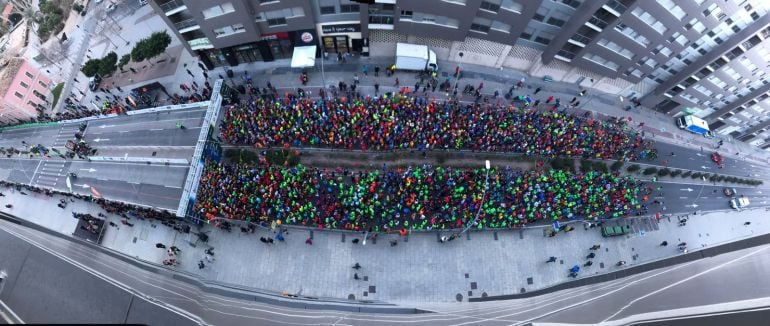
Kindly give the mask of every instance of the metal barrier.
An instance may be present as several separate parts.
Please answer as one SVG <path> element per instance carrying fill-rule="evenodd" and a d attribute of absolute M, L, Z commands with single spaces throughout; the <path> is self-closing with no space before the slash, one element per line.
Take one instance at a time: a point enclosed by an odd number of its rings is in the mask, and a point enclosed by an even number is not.
<path fill-rule="evenodd" d="M 113 157 L 93 156 L 89 156 L 88 159 L 94 161 L 101 161 L 124 162 L 152 163 L 175 164 L 189 164 L 189 161 L 186 159 L 172 159 L 166 158 L 144 157 L 130 157 L 126 156 L 122 157 Z"/>
<path fill-rule="evenodd" d="M 169 105 L 158 107 L 138 110 L 132 111 L 127 111 L 126 114 L 129 115 L 135 115 L 148 113 L 169 111 L 176 110 L 181 110 L 209 106 L 211 101 L 203 101 L 201 102 L 190 103 L 174 105 Z"/>
<path fill-rule="evenodd" d="M 202 154 L 208 138 L 209 130 L 216 124 L 221 107 L 222 99 L 220 92 L 222 86 L 223 80 L 219 79 L 214 84 L 212 91 L 212 95 L 208 103 L 208 106 L 196 145 L 195 150 L 190 162 L 196 166 L 190 166 L 176 214 L 179 217 L 185 217 L 190 201 L 195 198 L 203 169 Z"/>

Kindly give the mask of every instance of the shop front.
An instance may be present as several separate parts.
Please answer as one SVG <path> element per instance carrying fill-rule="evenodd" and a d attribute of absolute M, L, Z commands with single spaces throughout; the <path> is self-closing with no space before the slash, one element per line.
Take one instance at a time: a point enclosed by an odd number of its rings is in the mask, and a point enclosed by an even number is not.
<path fill-rule="evenodd" d="M 356 22 L 355 23 L 333 24 L 322 24 L 318 25 L 318 29 L 322 38 L 322 45 L 325 53 L 362 53 L 361 31 L 361 27 L 360 23 Z"/>

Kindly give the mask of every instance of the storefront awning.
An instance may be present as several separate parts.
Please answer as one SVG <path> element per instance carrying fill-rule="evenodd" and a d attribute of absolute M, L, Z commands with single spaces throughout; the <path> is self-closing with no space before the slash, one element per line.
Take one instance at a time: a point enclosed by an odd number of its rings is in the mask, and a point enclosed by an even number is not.
<path fill-rule="evenodd" d="M 316 46 L 302 46 L 300 47 L 294 47 L 293 54 L 291 62 L 291 67 L 293 68 L 314 67 L 315 63 Z"/>

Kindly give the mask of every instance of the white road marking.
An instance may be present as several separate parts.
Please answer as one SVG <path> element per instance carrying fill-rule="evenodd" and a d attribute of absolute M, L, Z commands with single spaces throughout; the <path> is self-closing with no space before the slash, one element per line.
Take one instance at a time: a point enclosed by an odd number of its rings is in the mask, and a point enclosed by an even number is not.
<path fill-rule="evenodd" d="M 12 315 L 14 319 L 8 318 L 8 316 L 2 311 L 0 311 L 0 315 L 2 315 L 4 320 L 8 323 L 11 324 L 15 324 L 15 320 L 23 324 L 24 322 L 15 312 L 2 301 L 0 299 L 0 305 L 2 305 L 3 309 L 3 310 L 8 312 Z"/>
<path fill-rule="evenodd" d="M 37 174 L 38 170 L 39 169 L 41 164 L 42 164 L 42 160 L 40 160 L 37 166 L 35 171 L 30 179 L 29 186 L 32 186 L 32 183 L 36 174 Z"/>
<path fill-rule="evenodd" d="M 687 197 L 678 197 L 681 199 L 685 199 L 689 197 Z"/>
<path fill-rule="evenodd" d="M 742 256 L 729 261 L 708 269 L 704 271 L 681 280 L 664 287 L 658 289 L 643 296 L 637 298 L 633 300 L 613 314 L 602 321 L 602 323 L 606 322 L 620 313 L 638 301 L 683 283 L 700 276 L 733 263 L 760 252 L 766 250 L 770 247 L 766 246 Z"/>

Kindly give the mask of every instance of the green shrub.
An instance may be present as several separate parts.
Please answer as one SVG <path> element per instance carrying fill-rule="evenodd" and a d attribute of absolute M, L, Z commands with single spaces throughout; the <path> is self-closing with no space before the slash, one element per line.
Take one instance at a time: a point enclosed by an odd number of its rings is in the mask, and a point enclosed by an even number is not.
<path fill-rule="evenodd" d="M 644 175 L 651 175 L 656 173 L 657 171 L 658 170 L 654 167 L 648 167 L 650 168 L 646 168 L 643 172 Z"/>
<path fill-rule="evenodd" d="M 627 169 L 628 172 L 633 173 L 639 171 L 641 169 L 640 165 L 636 164 L 631 164 Z"/>
<path fill-rule="evenodd" d="M 658 175 L 662 177 L 665 176 L 669 175 L 671 171 L 667 168 L 665 168 L 658 171 Z"/>
<path fill-rule="evenodd" d="M 691 178 L 693 179 L 697 179 L 701 177 L 703 175 L 699 172 L 695 172 L 691 174 Z"/>
<path fill-rule="evenodd" d="M 594 170 L 604 173 L 607 173 L 609 170 L 606 164 L 607 163 L 605 163 L 601 161 L 596 161 L 598 162 L 594 162 Z"/>
<path fill-rule="evenodd" d="M 684 171 L 686 172 L 682 173 L 682 177 L 684 178 L 686 177 L 690 177 L 692 173 L 692 171 Z"/>
<path fill-rule="evenodd" d="M 675 177 L 679 176 L 681 173 L 682 175 L 682 171 L 677 169 L 678 170 L 675 170 L 671 171 L 670 176 Z"/>
<path fill-rule="evenodd" d="M 298 151 L 294 150 L 278 150 L 274 151 L 268 151 L 266 159 L 268 163 L 276 165 L 289 166 L 296 166 L 300 161 L 300 155 Z"/>
<path fill-rule="evenodd" d="M 586 173 L 594 169 L 592 165 L 593 165 L 591 161 L 585 159 L 581 159 L 580 162 L 580 171 L 584 173 Z"/>
<path fill-rule="evenodd" d="M 610 170 L 615 171 L 619 171 L 622 167 L 624 163 L 621 161 L 616 161 L 610 165 Z"/>

